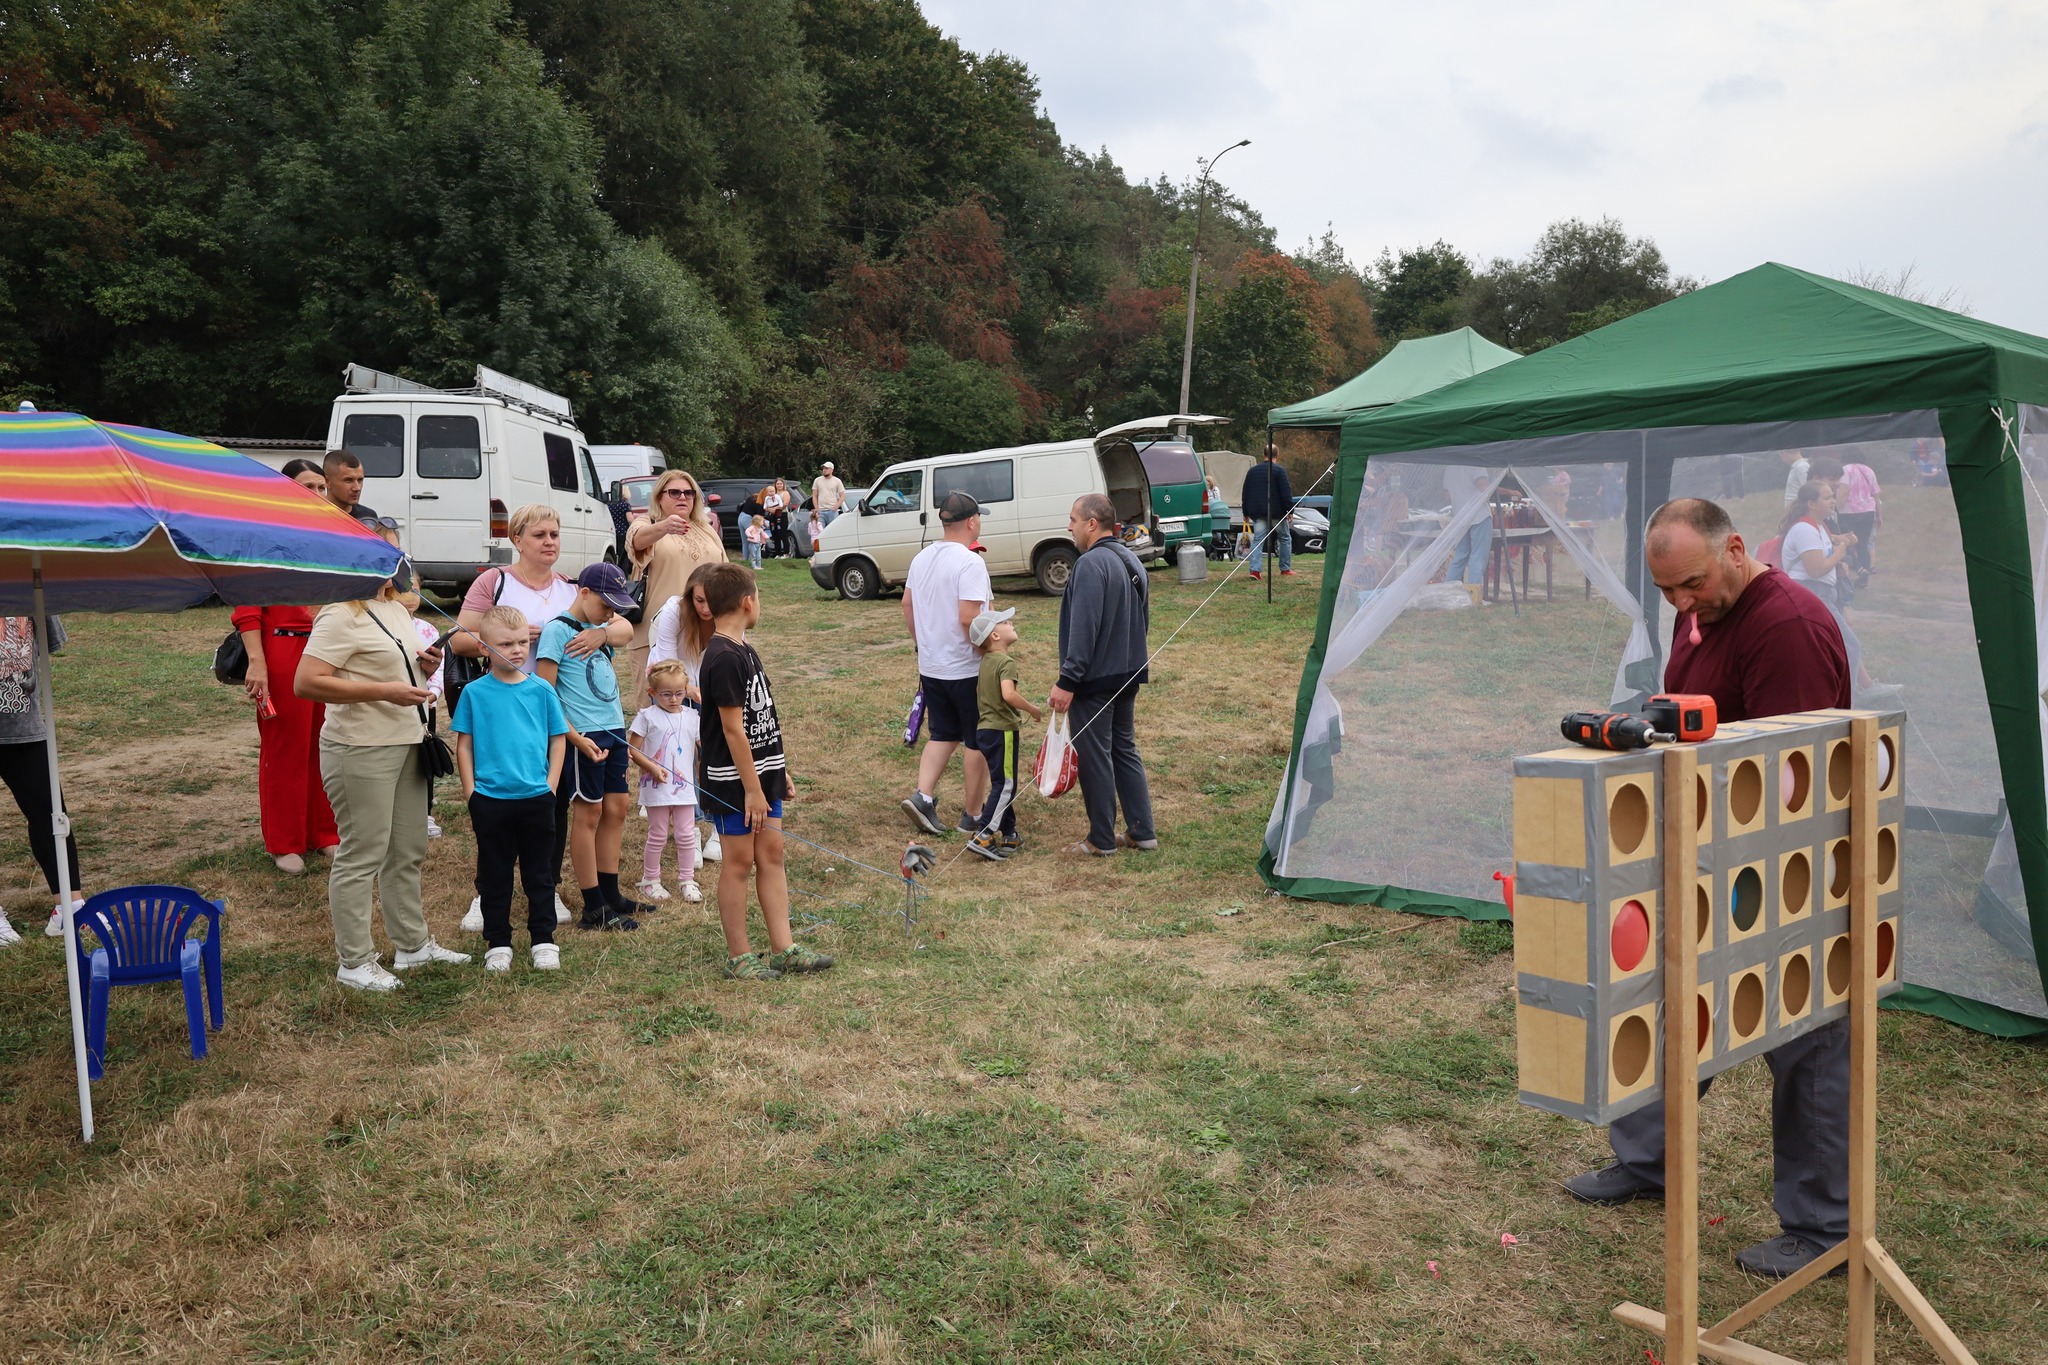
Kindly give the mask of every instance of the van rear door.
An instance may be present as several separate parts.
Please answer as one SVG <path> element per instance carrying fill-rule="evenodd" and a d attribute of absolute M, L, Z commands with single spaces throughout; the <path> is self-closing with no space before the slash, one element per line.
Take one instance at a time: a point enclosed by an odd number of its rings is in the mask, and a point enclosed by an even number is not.
<path fill-rule="evenodd" d="M 340 430 L 330 435 L 336 446 L 355 454 L 364 467 L 365 483 L 360 501 L 379 514 L 397 519 L 401 528 L 401 545 L 410 552 L 408 515 L 410 510 L 407 450 L 407 433 L 410 405 L 402 402 L 381 402 L 375 405 L 339 405 Z"/>
<path fill-rule="evenodd" d="M 473 565 L 482 561 L 489 520 L 489 493 L 485 477 L 483 413 L 478 404 L 417 402 L 412 405 L 413 449 L 408 521 L 408 548 L 414 559 L 424 565 Z"/>

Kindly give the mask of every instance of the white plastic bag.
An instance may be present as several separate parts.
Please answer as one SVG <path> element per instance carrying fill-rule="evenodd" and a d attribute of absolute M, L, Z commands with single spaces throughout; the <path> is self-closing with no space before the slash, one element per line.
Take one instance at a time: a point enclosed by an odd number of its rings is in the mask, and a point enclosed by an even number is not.
<path fill-rule="evenodd" d="M 1046 737 L 1033 762 L 1032 777 L 1040 795 L 1048 799 L 1057 798 L 1073 788 L 1078 780 L 1078 756 L 1072 745 L 1067 713 L 1055 712 L 1049 717 Z"/>

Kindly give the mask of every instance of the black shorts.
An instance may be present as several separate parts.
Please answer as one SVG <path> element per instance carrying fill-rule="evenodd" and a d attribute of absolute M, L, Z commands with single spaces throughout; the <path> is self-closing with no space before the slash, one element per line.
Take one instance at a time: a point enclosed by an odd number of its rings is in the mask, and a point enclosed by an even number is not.
<path fill-rule="evenodd" d="M 573 799 L 598 804 L 609 794 L 625 794 L 629 790 L 627 777 L 630 760 L 626 732 L 621 730 L 585 732 L 606 755 L 602 760 L 589 760 L 574 744 L 568 746 L 565 763 L 558 788 L 567 787 Z"/>
<path fill-rule="evenodd" d="M 944 680 L 921 676 L 920 683 L 925 701 L 925 715 L 930 740 L 937 742 L 974 742 L 979 720 L 978 677 Z"/>

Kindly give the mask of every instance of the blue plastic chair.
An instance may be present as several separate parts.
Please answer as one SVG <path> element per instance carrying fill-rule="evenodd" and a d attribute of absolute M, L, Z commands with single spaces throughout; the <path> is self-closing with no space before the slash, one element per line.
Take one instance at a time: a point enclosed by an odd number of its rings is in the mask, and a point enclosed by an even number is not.
<path fill-rule="evenodd" d="M 90 982 L 87 1017 L 88 1068 L 91 1080 L 103 1079 L 110 988 L 181 980 L 184 993 L 191 1054 L 196 1060 L 207 1056 L 207 1025 L 201 1006 L 201 977 L 203 972 L 213 1030 L 223 1027 L 221 944 L 222 901 L 210 901 L 188 888 L 164 885 L 141 885 L 113 889 L 91 896 L 76 914 L 80 975 Z M 192 926 L 203 918 L 210 921 L 204 941 L 188 938 Z M 101 945 L 88 951 L 83 935 L 89 930 Z"/>

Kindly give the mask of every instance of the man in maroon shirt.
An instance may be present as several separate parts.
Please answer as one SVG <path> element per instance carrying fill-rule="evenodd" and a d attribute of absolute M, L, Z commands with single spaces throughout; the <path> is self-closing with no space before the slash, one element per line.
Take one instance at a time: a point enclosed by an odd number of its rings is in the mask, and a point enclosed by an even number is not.
<path fill-rule="evenodd" d="M 1841 633 L 1825 603 L 1781 572 L 1750 557 L 1725 510 L 1710 501 L 1681 498 L 1655 512 L 1646 530 L 1646 557 L 1652 578 L 1677 613 L 1665 678 L 1667 692 L 1713 695 L 1720 720 L 1731 721 L 1851 705 L 1848 661 Z M 1787 1277 L 1847 1235 L 1848 1031 L 1845 1019 L 1802 1036 L 1765 1054 L 1773 1074 L 1774 1200 L 1784 1234 L 1737 1254 L 1738 1265 L 1762 1276 Z M 1661 1101 L 1622 1117 L 1609 1126 L 1615 1162 L 1565 1182 L 1572 1196 L 1591 1203 L 1616 1204 L 1663 1195 L 1664 1111 Z"/>

